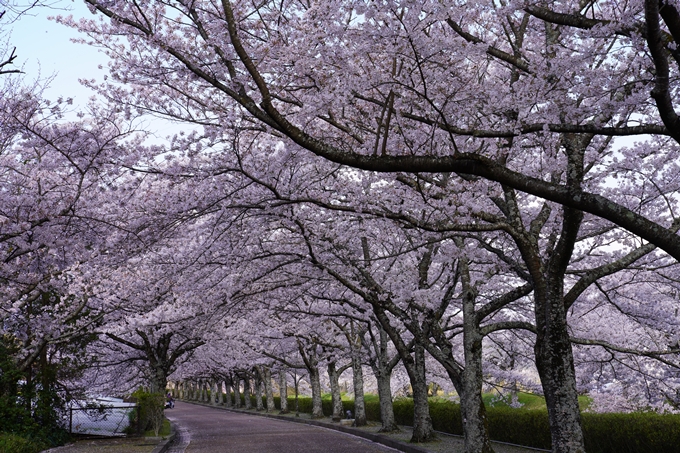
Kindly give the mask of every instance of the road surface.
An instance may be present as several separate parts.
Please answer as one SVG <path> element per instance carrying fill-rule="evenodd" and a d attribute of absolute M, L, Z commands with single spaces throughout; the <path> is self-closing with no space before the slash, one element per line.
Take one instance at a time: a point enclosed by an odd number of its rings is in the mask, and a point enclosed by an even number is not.
<path fill-rule="evenodd" d="M 166 417 L 172 421 L 179 430 L 176 441 L 167 453 L 378 453 L 395 452 L 396 450 L 361 438 L 324 428 L 241 413 L 231 412 L 177 401 L 174 409 L 165 411 Z"/>

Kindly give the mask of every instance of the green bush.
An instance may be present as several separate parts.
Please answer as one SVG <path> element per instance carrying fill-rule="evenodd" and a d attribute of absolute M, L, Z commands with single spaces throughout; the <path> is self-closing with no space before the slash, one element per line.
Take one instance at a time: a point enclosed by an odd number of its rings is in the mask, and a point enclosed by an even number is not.
<path fill-rule="evenodd" d="M 429 401 L 429 407 L 430 413 L 433 423 L 434 429 L 438 431 L 454 434 L 461 435 L 463 434 L 462 418 L 461 413 L 460 406 L 449 401 L 440 400 L 436 401 Z"/>
<path fill-rule="evenodd" d="M 365 409 L 368 420 L 380 420 L 380 409 L 378 395 L 367 395 L 365 399 Z M 298 397 L 299 411 L 303 413 L 312 413 L 313 402 L 311 397 Z M 322 409 L 324 415 L 330 417 L 332 414 L 332 401 L 329 393 L 322 396 Z M 349 400 L 342 399 L 343 409 L 343 419 L 347 410 L 350 410 L 354 415 L 355 409 L 355 405 L 354 400 Z M 290 413 L 295 411 L 295 397 L 288 397 L 288 409 Z M 277 410 L 281 410 L 280 400 L 280 396 L 275 396 L 274 399 L 275 406 Z"/>
<path fill-rule="evenodd" d="M 654 413 L 612 413 L 608 414 L 582 413 L 586 449 L 587 453 L 677 453 L 680 449 L 680 415 L 661 415 Z M 551 449 L 551 440 L 548 415 L 546 409 L 517 409 L 502 405 L 487 408 L 487 417 L 490 436 L 494 440 L 543 449 Z M 462 435 L 463 431 L 460 406 L 452 402 L 437 399 L 429 402 L 430 413 L 435 430 L 451 434 Z M 411 426 L 413 421 L 413 402 L 411 398 L 398 398 L 392 403 L 397 424 Z M 371 396 L 366 399 L 367 420 L 380 421 L 379 398 Z M 299 412 L 312 413 L 312 399 L 309 397 L 299 397 Z M 331 400 L 327 397 L 322 399 L 324 414 L 329 417 L 332 413 Z M 351 410 L 354 414 L 354 400 L 343 400 L 343 411 Z M 289 411 L 295 411 L 294 397 L 288 397 Z M 275 397 L 276 408 L 280 410 L 280 397 Z"/>
<path fill-rule="evenodd" d="M 0 433 L 0 452 L 7 453 L 37 453 L 49 447 L 49 445 L 45 443 L 10 433 Z"/>
<path fill-rule="evenodd" d="M 398 398 L 393 401 L 393 406 L 395 421 L 398 425 L 412 426 L 413 422 L 414 413 L 414 409 L 413 400 L 410 398 Z"/>
<path fill-rule="evenodd" d="M 57 367 L 53 365 L 42 363 L 30 370 L 33 374 L 17 369 L 15 359 L 18 349 L 15 341 L 9 336 L 0 336 L 0 434 L 2 438 L 0 445 L 0 452 L 11 451 L 22 451 L 20 446 L 25 444 L 26 451 L 33 451 L 31 445 L 54 446 L 62 444 L 68 439 L 68 434 L 60 425 L 60 418 L 63 400 L 58 390 L 56 373 Z"/>
<path fill-rule="evenodd" d="M 250 395 L 250 399 L 251 405 L 253 408 L 257 407 L 256 402 L 257 404 L 257 397 L 254 395 Z M 245 396 L 244 394 L 240 394 L 240 405 L 242 408 L 245 407 Z M 266 407 L 266 397 L 264 396 L 263 395 L 262 399 L 264 407 Z M 231 392 L 231 400 L 235 402 L 235 396 L 233 392 Z M 274 397 L 275 401 L 280 401 L 278 397 Z M 223 396 L 226 401 L 226 394 L 223 393 Z M 213 400 L 209 399 L 209 403 Z"/>
<path fill-rule="evenodd" d="M 654 413 L 632 413 L 628 414 L 612 413 L 601 414 L 593 413 L 583 413 L 583 421 L 586 449 L 590 453 L 608 453 L 612 452 L 623 453 L 652 452 L 678 452 L 680 448 L 680 415 L 662 415 Z"/>
<path fill-rule="evenodd" d="M 380 403 L 376 394 L 374 398 L 366 398 L 365 403 L 365 407 L 367 420 L 381 421 L 380 408 Z"/>
<path fill-rule="evenodd" d="M 495 440 L 517 444 L 536 448 L 551 449 L 551 440 L 548 415 L 546 410 L 537 410 L 515 409 L 508 407 L 487 407 L 487 417 L 490 437 Z"/>
<path fill-rule="evenodd" d="M 139 389 L 132 394 L 133 399 L 137 402 L 139 408 L 135 425 L 133 429 L 139 433 L 150 430 L 153 430 L 155 436 L 158 436 L 160 430 L 164 419 L 164 410 L 166 402 L 166 396 L 161 393 L 152 393 Z"/>
<path fill-rule="evenodd" d="M 677 452 L 680 444 L 680 415 L 662 415 L 654 413 L 583 413 L 582 417 L 586 449 L 587 453 L 671 453 Z M 528 410 L 505 408 L 487 408 L 490 434 L 492 439 L 538 448 L 551 449 L 551 444 L 548 415 L 546 410 Z"/>

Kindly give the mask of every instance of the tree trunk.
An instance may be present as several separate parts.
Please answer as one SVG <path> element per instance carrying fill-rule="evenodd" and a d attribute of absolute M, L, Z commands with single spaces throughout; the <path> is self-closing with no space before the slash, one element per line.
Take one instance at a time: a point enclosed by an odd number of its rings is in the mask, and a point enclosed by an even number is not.
<path fill-rule="evenodd" d="M 339 375 L 334 362 L 329 362 L 327 367 L 330 383 L 332 406 L 332 413 L 331 417 L 333 422 L 339 422 L 343 416 L 343 408 L 341 398 L 341 393 L 339 383 Z"/>
<path fill-rule="evenodd" d="M 462 374 L 463 391 L 461 395 L 461 408 L 463 420 L 465 449 L 466 453 L 493 453 L 494 451 L 491 445 L 488 430 L 488 422 L 484 403 L 482 399 L 482 380 L 483 376 L 482 363 L 482 343 L 483 337 L 480 332 L 475 311 L 475 296 L 471 290 L 466 290 L 463 296 L 464 325 L 463 340 L 464 345 L 465 367 Z"/>
<path fill-rule="evenodd" d="M 245 409 L 248 410 L 252 409 L 252 403 L 251 398 L 252 390 L 249 376 L 243 379 L 244 385 L 244 397 Z"/>
<path fill-rule="evenodd" d="M 364 426 L 367 425 L 364 397 L 364 385 L 362 365 L 360 354 L 360 350 L 354 350 L 352 356 L 353 383 L 355 400 L 355 427 Z"/>
<path fill-rule="evenodd" d="M 255 386 L 256 406 L 257 411 L 264 411 L 263 398 L 263 391 L 262 393 L 263 382 L 261 378 L 262 377 L 259 372 L 258 368 L 256 375 L 254 379 Z"/>
<path fill-rule="evenodd" d="M 272 412 L 275 410 L 275 406 L 273 394 L 272 381 L 271 370 L 267 365 L 263 367 L 263 373 L 264 377 L 263 378 L 265 390 L 266 406 L 267 412 Z"/>
<path fill-rule="evenodd" d="M 231 383 L 234 382 L 230 379 L 224 381 L 225 397 L 225 407 L 233 407 L 232 397 L 231 390 L 232 392 L 232 387 Z"/>
<path fill-rule="evenodd" d="M 287 373 L 285 369 L 279 370 L 279 382 L 280 404 L 280 413 L 285 414 L 289 413 L 288 404 L 287 379 Z"/>
<path fill-rule="evenodd" d="M 218 393 L 219 395 L 219 399 L 221 399 L 221 393 L 218 389 L 218 385 L 217 381 L 211 379 L 210 384 L 210 388 L 211 392 L 210 397 L 210 404 L 213 405 L 217 405 L 218 403 Z"/>
<path fill-rule="evenodd" d="M 388 336 L 383 327 L 377 326 L 378 332 L 378 337 L 374 335 L 372 330 L 368 330 L 371 340 L 370 342 L 363 341 L 363 345 L 370 350 L 369 346 L 372 345 L 374 354 L 369 353 L 370 361 L 370 365 L 377 382 L 380 407 L 380 414 L 382 425 L 378 432 L 389 432 L 400 431 L 395 420 L 392 395 L 391 390 L 391 381 L 392 371 L 399 361 L 398 355 L 394 357 L 390 358 L 388 352 L 389 343 Z"/>
<path fill-rule="evenodd" d="M 296 417 L 299 417 L 299 386 L 300 378 L 297 377 L 297 373 L 295 373 L 294 380 L 294 388 L 295 394 L 294 399 L 295 411 Z"/>
<path fill-rule="evenodd" d="M 224 405 L 223 383 L 223 381 L 218 379 L 216 382 L 216 388 L 218 400 L 217 399 L 217 404 L 221 406 Z"/>
<path fill-rule="evenodd" d="M 425 370 L 425 352 L 422 345 L 416 342 L 414 346 L 414 359 L 413 370 L 409 374 L 413 391 L 414 414 L 413 433 L 410 442 L 416 443 L 433 441 L 436 437 L 429 412 L 428 393 Z"/>
<path fill-rule="evenodd" d="M 374 312 L 381 326 L 389 336 L 398 352 L 404 366 L 406 368 L 413 391 L 414 413 L 412 442 L 417 443 L 430 441 L 436 439 L 436 435 L 434 431 L 431 418 L 429 414 L 429 407 L 427 397 L 427 387 L 425 379 L 425 358 L 423 346 L 418 341 L 414 342 L 414 357 L 411 356 L 411 352 L 399 334 L 390 323 L 384 311 L 374 305 Z"/>
<path fill-rule="evenodd" d="M 394 412 L 391 389 L 391 370 L 382 370 L 376 373 L 374 368 L 374 373 L 377 380 L 379 401 L 380 405 L 380 411 L 382 426 L 378 432 L 389 432 L 400 431 L 395 420 Z"/>
<path fill-rule="evenodd" d="M 547 405 L 550 424 L 552 443 L 552 452 L 557 453 L 585 453 L 584 442 L 578 398 L 573 355 L 566 318 L 566 311 L 562 297 L 547 297 L 545 301 L 537 301 L 536 306 L 537 328 L 538 332 L 536 337 L 535 350 L 536 363 Z"/>
<path fill-rule="evenodd" d="M 312 419 L 318 419 L 324 417 L 322 405 L 320 375 L 318 368 L 314 367 L 310 367 L 309 372 L 310 381 L 312 392 L 312 401 L 313 405 L 312 410 Z"/>
<path fill-rule="evenodd" d="M 234 403 L 234 407 L 238 409 L 241 408 L 242 404 L 240 390 L 240 379 L 236 376 L 232 381 L 234 385 L 233 385 L 235 401 Z"/>
<path fill-rule="evenodd" d="M 163 369 L 159 367 L 155 367 L 153 371 L 153 376 L 150 383 L 150 389 L 151 393 L 160 393 L 165 394 L 167 385 L 167 374 Z"/>

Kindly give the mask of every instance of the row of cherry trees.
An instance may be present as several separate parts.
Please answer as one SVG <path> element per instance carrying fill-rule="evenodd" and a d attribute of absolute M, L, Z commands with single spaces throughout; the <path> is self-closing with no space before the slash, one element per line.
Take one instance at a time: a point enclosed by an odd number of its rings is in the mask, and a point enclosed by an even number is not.
<path fill-rule="evenodd" d="M 263 156 L 257 152 L 261 142 L 245 149 L 222 150 L 237 153 L 238 168 L 210 168 L 205 178 L 199 175 L 207 170 L 196 162 L 173 172 L 200 185 L 220 186 L 222 190 L 202 192 L 211 210 L 190 208 L 195 221 L 183 220 L 182 233 L 165 244 L 156 244 L 157 253 L 146 256 L 162 278 L 173 282 L 172 296 L 184 302 L 158 305 L 158 282 L 154 280 L 151 312 L 135 309 L 125 322 L 150 322 L 161 346 L 160 332 L 172 333 L 191 316 L 197 343 L 206 343 L 177 374 L 204 378 L 229 372 L 252 373 L 253 365 L 301 368 L 308 374 L 314 400 L 315 415 L 321 416 L 320 371 L 326 367 L 331 383 L 339 366 L 336 352 L 343 349 L 350 362 L 364 349 L 356 345 L 380 344 L 368 355 L 383 365 L 398 357 L 407 371 L 416 404 L 414 440 L 425 441 L 433 435 L 427 407 L 426 357 L 435 358 L 462 399 L 469 450 L 490 450 L 481 395 L 483 378 L 496 375 L 496 382 L 519 381 L 528 386 L 537 384 L 520 375 L 534 367 L 537 345 L 536 306 L 544 302 L 537 297 L 525 260 L 513 234 L 522 235 L 501 224 L 450 224 L 436 232 L 405 220 L 406 213 L 393 220 L 380 204 L 398 187 L 398 201 L 415 205 L 424 197 L 441 198 L 416 189 L 404 175 L 391 181 L 383 177 L 361 182 L 355 190 L 367 200 L 360 211 L 353 207 L 351 190 L 338 190 L 360 175 L 331 165 L 326 177 L 319 178 L 319 164 L 309 165 L 297 156 L 285 156 L 273 177 L 271 168 L 262 168 Z M 579 350 L 586 374 L 578 382 L 584 389 L 605 372 L 621 373 L 632 366 L 643 372 L 636 377 L 643 379 L 658 373 L 657 402 L 665 401 L 674 387 L 673 370 L 610 354 L 635 352 L 662 359 L 669 353 L 674 353 L 675 317 L 667 317 L 673 310 L 672 260 L 632 241 L 625 245 L 626 235 L 611 228 L 597 228 L 597 219 L 590 218 L 592 232 L 574 239 L 575 252 L 562 276 L 570 284 L 564 321 L 572 326 L 567 338 L 567 352 L 571 354 L 571 343 L 604 347 L 608 354 L 597 356 L 590 347 Z M 159 377 L 155 388 L 162 388 L 175 363 L 166 344 L 152 354 L 164 354 L 169 368 L 157 368 L 158 360 L 147 353 L 146 359 Z M 544 206 L 534 210 L 546 220 L 532 221 L 536 243 L 540 240 L 541 228 L 559 228 L 561 219 Z M 134 350 L 150 350 L 143 329 L 116 325 L 143 340 L 145 346 L 109 332 L 107 337 Z M 573 356 L 563 369 L 573 372 L 569 380 L 553 380 L 554 391 L 578 390 Z M 389 368 L 375 374 L 379 385 L 389 389 Z M 602 320 L 619 315 L 615 332 Z M 166 178 L 177 178 L 168 170 L 157 168 L 152 171 Z M 361 366 L 354 366 L 354 382 L 361 384 Z M 651 298 L 659 319 L 652 321 L 648 303 Z M 541 375 L 545 395 L 551 390 Z M 483 374 L 485 337 L 488 350 Z M 425 218 L 436 216 L 422 208 Z M 192 308 L 190 297 L 201 302 Z M 308 181 L 321 180 L 321 187 Z M 392 400 L 386 393 L 385 406 Z M 132 291 L 139 298 L 139 287 Z"/>
<path fill-rule="evenodd" d="M 442 380 L 460 396 L 467 452 L 491 452 L 481 388 L 487 383 L 536 389 L 547 398 L 554 452 L 584 452 L 577 394 L 589 390 L 601 408 L 661 407 L 678 403 L 678 226 L 677 119 L 675 115 L 676 35 L 680 35 L 680 17 L 673 2 L 353 2 L 139 2 L 86 0 L 100 20 L 61 19 L 83 31 L 112 58 L 109 82 L 94 86 L 103 100 L 73 122 L 61 116 L 69 101 L 50 104 L 6 73 L 2 99 L 2 230 L 2 332 L 20 347 L 15 361 L 26 371 L 41 358 L 59 363 L 80 354 L 92 364 L 79 382 L 91 390 L 130 389 L 143 381 L 154 390 L 164 390 L 168 381 L 220 380 L 232 385 L 245 377 L 271 384 L 271 370 L 300 370 L 312 389 L 315 416 L 321 414 L 322 373 L 334 396 L 334 416 L 338 416 L 338 375 L 351 368 L 358 420 L 362 420 L 363 373 L 370 369 L 376 379 L 385 431 L 393 429 L 391 372 L 404 369 L 414 398 L 414 441 L 428 441 L 434 434 L 427 404 L 428 382 Z M 148 145 L 137 119 L 153 113 L 190 129 L 163 144 Z M 616 142 L 616 136 L 636 136 L 637 142 Z"/>

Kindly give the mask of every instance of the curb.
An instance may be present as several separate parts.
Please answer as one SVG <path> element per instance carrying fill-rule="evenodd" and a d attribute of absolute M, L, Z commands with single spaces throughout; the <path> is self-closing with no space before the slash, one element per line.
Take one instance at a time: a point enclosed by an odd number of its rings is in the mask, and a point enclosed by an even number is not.
<path fill-rule="evenodd" d="M 171 432 L 169 436 L 164 440 L 157 445 L 151 453 L 165 453 L 169 449 L 170 445 L 175 441 L 176 435 L 178 431 L 177 426 L 175 426 L 174 422 L 170 421 L 171 428 Z"/>
<path fill-rule="evenodd" d="M 185 403 L 197 405 L 237 413 L 275 419 L 297 423 L 301 423 L 338 431 L 378 443 L 405 453 L 430 453 L 428 451 L 403 442 L 388 438 L 378 434 L 363 431 L 340 425 L 336 425 L 313 420 L 298 418 L 294 418 L 267 413 L 249 412 L 220 406 L 185 400 L 179 400 Z M 162 453 L 166 450 L 158 451 L 154 450 L 154 453 Z M 173 432 L 176 430 L 173 425 Z"/>

